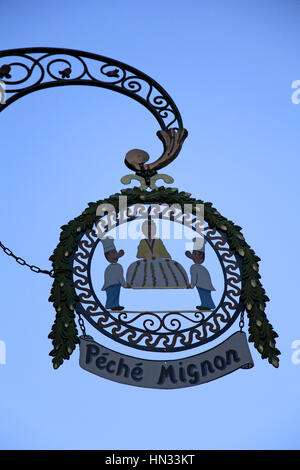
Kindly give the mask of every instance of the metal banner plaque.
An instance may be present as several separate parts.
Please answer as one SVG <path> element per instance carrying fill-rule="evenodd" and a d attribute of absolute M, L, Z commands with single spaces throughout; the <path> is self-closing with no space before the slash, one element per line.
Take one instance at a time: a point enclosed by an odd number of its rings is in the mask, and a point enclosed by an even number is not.
<path fill-rule="evenodd" d="M 101 377 L 120 383 L 147 388 L 167 389 L 184 388 L 202 384 L 224 376 L 238 369 L 248 369 L 254 366 L 245 333 L 238 331 L 217 346 L 200 354 L 177 360 L 148 360 L 125 355 L 107 348 L 94 341 L 91 336 L 80 336 L 80 366 L 86 370 Z"/>

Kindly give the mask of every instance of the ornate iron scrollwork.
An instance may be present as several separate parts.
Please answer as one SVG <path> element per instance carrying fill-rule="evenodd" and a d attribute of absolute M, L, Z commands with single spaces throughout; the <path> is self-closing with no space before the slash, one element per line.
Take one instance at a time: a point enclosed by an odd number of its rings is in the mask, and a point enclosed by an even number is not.
<path fill-rule="evenodd" d="M 151 112 L 158 122 L 162 130 L 166 131 L 172 128 L 178 130 L 183 128 L 182 121 L 179 111 L 172 99 L 162 86 L 150 77 L 137 69 L 119 61 L 96 54 L 72 49 L 40 47 L 34 48 L 25 48 L 0 51 L 0 79 L 6 84 L 6 93 L 9 97 L 4 104 L 0 104 L 0 111 L 22 97 L 35 91 L 56 86 L 81 85 L 95 86 L 109 89 L 125 95 L 139 102 Z M 17 78 L 22 70 L 24 75 Z"/>

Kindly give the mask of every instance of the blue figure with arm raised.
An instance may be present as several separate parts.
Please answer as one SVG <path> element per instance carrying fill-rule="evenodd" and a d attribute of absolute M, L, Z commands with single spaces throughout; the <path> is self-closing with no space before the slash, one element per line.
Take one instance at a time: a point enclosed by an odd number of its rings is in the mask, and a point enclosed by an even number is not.
<path fill-rule="evenodd" d="M 190 267 L 191 281 L 191 288 L 196 287 L 198 291 L 201 303 L 201 305 L 195 307 L 198 310 L 212 310 L 216 307 L 212 298 L 211 292 L 216 290 L 213 286 L 209 272 L 202 264 L 205 258 L 205 246 L 204 241 L 198 238 L 193 239 L 194 244 L 193 251 L 186 251 L 185 253 L 187 257 L 191 259 L 195 263 Z"/>

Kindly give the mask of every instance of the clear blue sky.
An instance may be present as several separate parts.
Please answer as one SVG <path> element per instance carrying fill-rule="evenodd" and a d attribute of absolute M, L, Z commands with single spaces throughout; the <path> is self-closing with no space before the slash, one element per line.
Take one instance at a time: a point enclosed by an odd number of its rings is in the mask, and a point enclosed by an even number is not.
<path fill-rule="evenodd" d="M 270 300 L 266 313 L 280 336 L 278 344 L 282 352 L 280 369 L 273 369 L 250 345 L 256 367 L 248 371 L 240 371 L 210 384 L 174 391 L 149 390 L 120 385 L 91 375 L 78 367 L 78 351 L 57 371 L 53 371 L 48 353 L 52 345 L 47 337 L 54 319 L 54 310 L 48 300 L 51 281 L 48 277 L 31 273 L 0 253 L 1 293 L 0 340 L 5 341 L 7 349 L 7 365 L 0 365 L 0 449 L 7 449 L 272 449 L 299 449 L 300 390 L 299 385 L 300 366 L 291 362 L 291 343 L 300 337 L 299 309 L 296 294 L 299 290 L 298 209 L 299 192 L 300 106 L 291 103 L 291 83 L 300 78 L 300 1 L 177 1 L 80 1 L 22 2 L 1 2 L 0 21 L 1 49 L 35 46 L 65 47 L 95 52 L 127 63 L 149 74 L 166 88 L 180 109 L 189 136 L 178 159 L 166 171 L 175 178 L 175 186 L 214 204 L 222 214 L 242 226 L 245 237 L 261 258 L 262 279 Z M 121 189 L 120 178 L 128 172 L 122 162 L 128 149 L 143 148 L 156 158 L 162 147 L 155 134 L 159 127 L 152 115 L 140 105 L 126 97 L 106 90 L 84 87 L 67 87 L 37 92 L 13 104 L 1 114 L 1 241 L 35 264 L 49 269 L 48 259 L 58 241 L 60 226 L 81 213 L 88 204 Z M 101 342 L 101 337 L 88 326 L 88 332 Z"/>

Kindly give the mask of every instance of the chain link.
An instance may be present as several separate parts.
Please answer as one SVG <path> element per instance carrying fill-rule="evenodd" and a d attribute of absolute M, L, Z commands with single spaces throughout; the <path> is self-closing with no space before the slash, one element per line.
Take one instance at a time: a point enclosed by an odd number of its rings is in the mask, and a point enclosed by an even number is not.
<path fill-rule="evenodd" d="M 34 265 L 31 265 L 27 263 L 24 259 L 15 255 L 10 249 L 3 245 L 1 241 L 0 242 L 0 246 L 6 255 L 13 257 L 17 263 L 23 266 L 27 266 L 30 270 L 36 273 L 39 273 L 46 274 L 53 278 L 54 276 L 54 270 L 48 271 L 49 270 L 44 270 Z"/>
<path fill-rule="evenodd" d="M 81 315 L 77 310 L 76 312 L 78 316 L 78 322 L 83 335 L 84 336 L 86 336 L 86 331 L 84 321 Z"/>
<path fill-rule="evenodd" d="M 244 311 L 242 311 L 241 314 L 239 324 L 240 330 L 242 333 L 245 324 L 244 317 Z"/>

